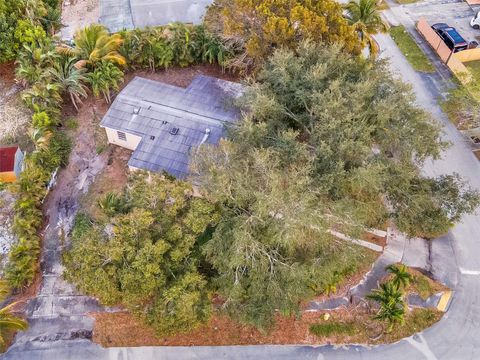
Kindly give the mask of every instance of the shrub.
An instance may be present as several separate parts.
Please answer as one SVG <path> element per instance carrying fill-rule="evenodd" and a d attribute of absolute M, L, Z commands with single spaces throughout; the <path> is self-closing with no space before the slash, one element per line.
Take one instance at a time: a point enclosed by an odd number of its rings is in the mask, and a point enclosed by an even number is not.
<path fill-rule="evenodd" d="M 144 29 L 137 29 L 130 31 L 124 31 L 121 33 L 124 40 L 122 45 L 119 50 L 120 54 L 127 58 L 130 68 L 146 68 L 154 71 L 158 68 L 167 68 L 174 65 L 184 67 L 192 64 L 201 63 L 216 63 L 223 65 L 229 55 L 222 43 L 218 38 L 208 33 L 202 25 L 195 26 L 178 23 L 168 25 Z"/>

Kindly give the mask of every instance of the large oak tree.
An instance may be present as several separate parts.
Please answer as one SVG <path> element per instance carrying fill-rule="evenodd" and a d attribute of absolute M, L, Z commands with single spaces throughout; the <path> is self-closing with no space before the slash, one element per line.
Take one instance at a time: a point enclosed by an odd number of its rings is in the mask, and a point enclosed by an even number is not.
<path fill-rule="evenodd" d="M 413 95 L 408 87 L 392 77 L 383 62 L 374 62 L 347 55 L 337 46 L 320 46 L 304 42 L 297 51 L 277 50 L 251 85 L 243 101 L 247 114 L 244 120 L 231 130 L 232 137 L 215 148 L 203 147 L 194 160 L 195 179 L 208 199 L 222 205 L 222 217 L 211 240 L 204 248 L 205 255 L 218 273 L 216 284 L 228 311 L 247 322 L 262 326 L 270 322 L 276 308 L 287 314 L 298 309 L 301 301 L 327 284 L 335 268 L 340 270 L 355 260 L 347 243 L 331 237 L 328 231 L 333 229 L 354 236 L 366 228 L 384 226 L 387 221 L 394 221 L 399 229 L 412 236 L 419 235 L 432 238 L 445 232 L 464 214 L 474 211 L 480 199 L 456 174 L 430 178 L 421 175 L 420 167 L 426 159 L 439 157 L 447 145 L 440 140 L 440 128 L 426 113 L 415 106 Z"/>

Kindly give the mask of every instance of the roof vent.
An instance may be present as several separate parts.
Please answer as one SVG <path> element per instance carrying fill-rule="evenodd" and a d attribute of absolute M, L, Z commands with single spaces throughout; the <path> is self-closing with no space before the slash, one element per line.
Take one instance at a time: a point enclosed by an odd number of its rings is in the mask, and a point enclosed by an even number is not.
<path fill-rule="evenodd" d="M 164 125 L 168 124 L 168 121 L 163 120 L 162 123 L 162 125 Z"/>
<path fill-rule="evenodd" d="M 179 128 L 174 127 L 170 130 L 170 134 L 173 135 L 177 135 L 179 131 Z"/>
<path fill-rule="evenodd" d="M 133 110 L 133 114 L 137 115 L 138 113 L 139 115 L 140 109 L 141 108 L 134 108 Z"/>
<path fill-rule="evenodd" d="M 153 136 L 150 136 L 150 140 L 153 140 L 151 141 L 155 140 L 155 136 L 151 135 Z"/>

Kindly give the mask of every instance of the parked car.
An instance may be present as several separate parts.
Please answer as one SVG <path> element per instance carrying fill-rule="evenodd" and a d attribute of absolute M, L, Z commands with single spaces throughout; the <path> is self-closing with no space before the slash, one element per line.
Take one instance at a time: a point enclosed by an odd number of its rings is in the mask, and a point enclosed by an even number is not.
<path fill-rule="evenodd" d="M 447 24 L 443 23 L 437 23 L 432 25 L 432 29 L 440 36 L 448 47 L 454 52 L 457 52 L 468 49 L 468 44 L 466 40 L 461 36 L 455 28 L 451 27 Z"/>
<path fill-rule="evenodd" d="M 480 29 L 480 19 L 479 15 L 480 11 L 478 11 L 470 21 L 470 25 L 475 29 Z"/>

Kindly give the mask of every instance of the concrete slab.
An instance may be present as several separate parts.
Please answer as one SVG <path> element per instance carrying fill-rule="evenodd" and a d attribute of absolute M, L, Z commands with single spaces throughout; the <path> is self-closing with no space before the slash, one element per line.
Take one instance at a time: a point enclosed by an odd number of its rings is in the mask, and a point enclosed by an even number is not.
<path fill-rule="evenodd" d="M 165 25 L 174 22 L 178 22 L 198 24 L 201 22 L 207 6 L 211 4 L 213 0 L 196 0 L 192 1 L 186 0 L 101 0 L 100 5 L 100 22 L 106 26 L 110 31 L 115 32 L 125 29 L 142 28 L 149 26 Z"/>
<path fill-rule="evenodd" d="M 424 269 L 429 269 L 429 248 L 427 240 L 419 238 L 407 238 L 405 242 L 405 247 L 403 256 L 401 262 L 410 267 L 414 267 Z"/>

